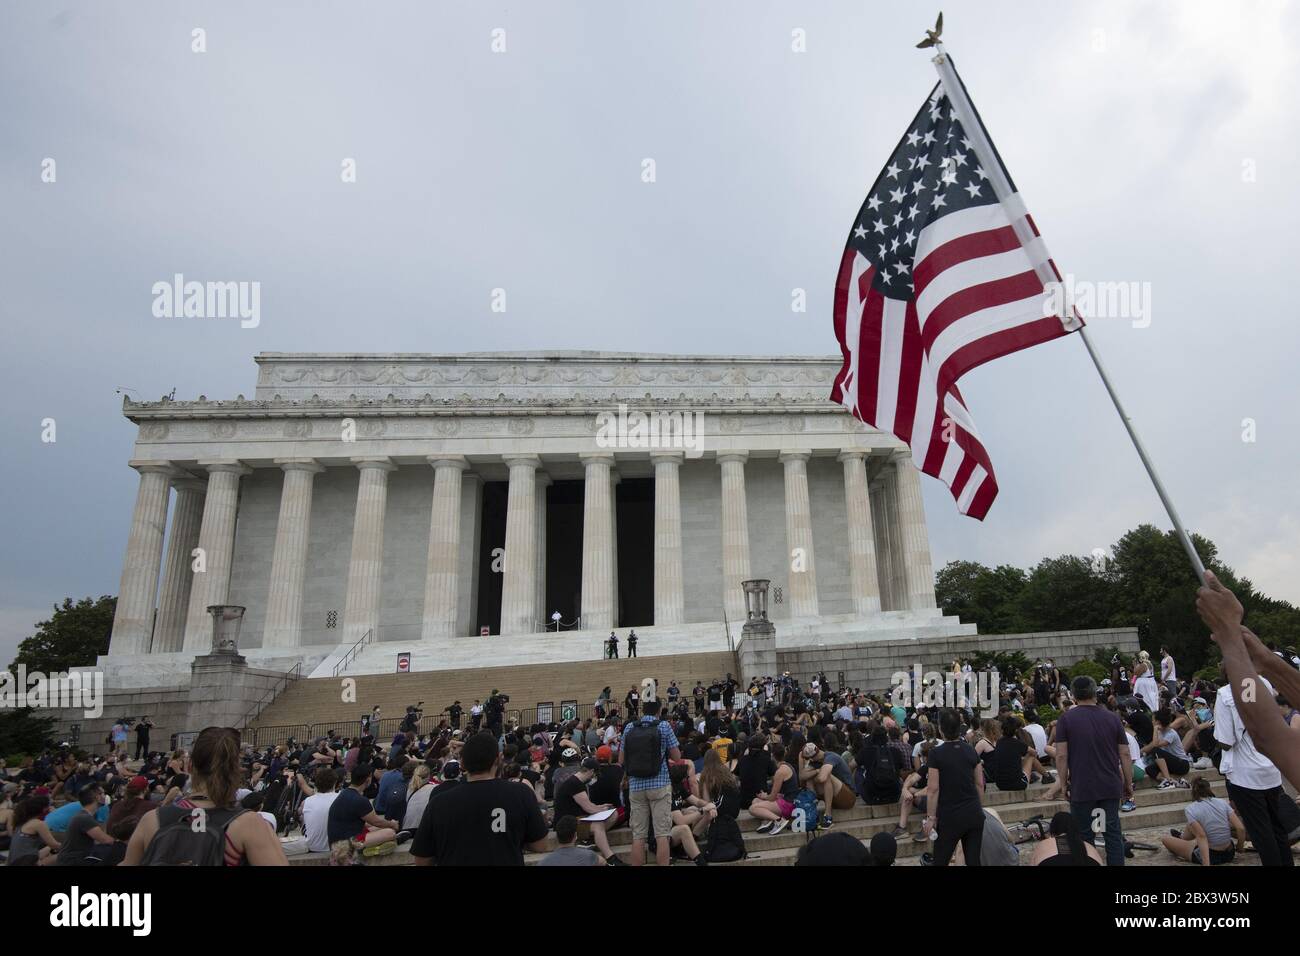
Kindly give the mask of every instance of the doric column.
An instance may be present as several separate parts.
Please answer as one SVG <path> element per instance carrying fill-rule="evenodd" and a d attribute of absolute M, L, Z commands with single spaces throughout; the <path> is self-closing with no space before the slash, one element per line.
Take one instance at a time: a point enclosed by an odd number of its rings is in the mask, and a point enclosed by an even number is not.
<path fill-rule="evenodd" d="M 227 604 L 238 506 L 240 478 L 252 470 L 237 460 L 199 461 L 209 474 L 198 547 L 201 552 L 202 570 L 195 570 L 186 619 L 183 649 L 187 654 L 206 654 L 211 650 L 212 620 L 207 611 L 207 606 Z"/>
<path fill-rule="evenodd" d="M 718 453 L 717 459 L 721 467 L 722 509 L 722 560 L 724 601 L 728 622 L 744 622 L 746 613 L 744 596 L 741 583 L 750 577 L 750 560 L 744 468 L 749 453 L 745 451 L 727 451 Z"/>
<path fill-rule="evenodd" d="M 370 632 L 372 642 L 378 640 L 379 615 L 381 603 L 383 546 L 388 477 L 395 467 L 387 457 L 352 458 L 360 472 L 347 583 L 345 611 L 345 641 L 356 642 Z"/>
<path fill-rule="evenodd" d="M 456 634 L 459 615 L 462 483 L 468 463 L 462 455 L 430 456 L 426 459 L 434 470 L 434 475 L 423 606 L 421 639 L 426 641 L 452 637 Z"/>
<path fill-rule="evenodd" d="M 936 604 L 933 573 L 928 538 L 928 533 L 918 472 L 909 456 L 900 456 L 894 462 L 897 492 L 897 523 L 901 546 L 903 570 L 906 584 L 907 605 L 909 609 L 935 608 Z"/>
<path fill-rule="evenodd" d="M 784 466 L 785 518 L 787 537 L 787 560 L 789 569 L 791 616 L 795 618 L 817 616 L 819 612 L 814 555 L 811 514 L 806 465 L 811 453 L 805 450 L 781 452 L 779 459 Z"/>
<path fill-rule="evenodd" d="M 681 452 L 663 453 L 650 453 L 655 471 L 654 506 L 654 615 L 653 622 L 655 626 L 682 624 L 684 620 L 684 588 L 682 564 L 682 544 L 679 470 L 684 457 Z"/>
<path fill-rule="evenodd" d="M 262 646 L 266 648 L 292 648 L 301 646 L 303 600 L 314 483 L 314 476 L 325 469 L 312 458 L 275 459 L 284 473 L 284 479 L 273 552 Z"/>
<path fill-rule="evenodd" d="M 535 622 L 537 558 L 536 509 L 536 471 L 541 462 L 536 455 L 505 456 L 504 461 L 509 467 L 509 478 L 501 611 L 501 635 L 531 634 L 536 628 Z"/>
<path fill-rule="evenodd" d="M 550 476 L 542 471 L 536 474 L 536 493 L 535 514 L 536 536 L 536 619 L 538 628 L 544 630 L 548 627 L 550 610 L 547 606 L 547 490 L 553 482 Z"/>
<path fill-rule="evenodd" d="M 880 584 L 881 603 L 882 611 L 906 610 L 906 602 L 901 596 L 902 590 L 901 553 L 898 549 L 895 471 L 891 463 L 887 460 L 877 469 L 875 479 L 869 479 L 869 490 L 873 516 L 873 528 L 876 538 L 877 578 Z"/>
<path fill-rule="evenodd" d="M 615 457 L 608 453 L 587 453 L 580 456 L 585 464 L 581 613 L 584 629 L 605 631 L 613 628 L 613 576 L 614 570 L 611 471 Z"/>
<path fill-rule="evenodd" d="M 610 554 L 611 576 L 611 627 L 619 627 L 620 618 L 619 569 L 617 505 L 617 487 L 621 482 L 621 476 L 617 471 L 611 470 L 610 475 Z"/>
<path fill-rule="evenodd" d="M 194 574 L 191 568 L 193 552 L 199 545 L 199 537 L 204 507 L 206 483 L 189 477 L 175 479 L 172 483 L 175 493 L 167 551 L 165 558 L 157 618 L 151 652 L 156 653 L 180 652 L 183 647 L 185 626 Z"/>
<path fill-rule="evenodd" d="M 110 645 L 110 655 L 144 654 L 149 652 L 154 622 L 154 616 L 169 499 L 170 478 L 177 472 L 168 462 L 151 462 L 135 460 L 129 464 L 139 472 L 140 477 L 122 570 Z"/>
<path fill-rule="evenodd" d="M 862 617 L 881 610 L 880 587 L 878 578 L 871 503 L 865 466 L 866 450 L 843 450 L 838 457 L 843 464 L 850 572 L 850 589 L 856 615 Z"/>

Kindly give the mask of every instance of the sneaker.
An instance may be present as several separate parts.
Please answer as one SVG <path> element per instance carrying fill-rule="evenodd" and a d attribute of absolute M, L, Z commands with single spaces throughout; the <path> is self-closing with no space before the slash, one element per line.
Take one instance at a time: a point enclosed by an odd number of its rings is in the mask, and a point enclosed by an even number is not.
<path fill-rule="evenodd" d="M 1159 791 L 1163 791 L 1176 788 L 1177 784 L 1170 778 L 1165 778 L 1158 783 L 1155 789 Z"/>
<path fill-rule="evenodd" d="M 1192 768 L 1196 770 L 1210 770 L 1214 769 L 1213 761 L 1208 757 L 1202 756 L 1192 763 Z"/>
<path fill-rule="evenodd" d="M 1170 835 L 1175 838 L 1181 838 L 1181 830 L 1176 827 L 1170 829 Z"/>
<path fill-rule="evenodd" d="M 823 815 L 818 824 L 816 830 L 828 830 L 832 828 L 834 824 L 833 819 L 828 815 Z"/>
<path fill-rule="evenodd" d="M 928 842 L 928 838 L 923 831 L 919 830 L 912 836 L 912 842 L 920 844 Z"/>
<path fill-rule="evenodd" d="M 700 853 L 693 861 L 696 866 L 708 866 L 709 862 L 706 855 L 704 853 Z"/>
<path fill-rule="evenodd" d="M 761 834 L 767 834 L 773 829 L 774 822 L 769 820 L 764 822 L 757 827 L 755 832 Z"/>
<path fill-rule="evenodd" d="M 414 837 L 414 832 L 410 830 L 402 830 L 397 833 L 395 841 L 397 845 L 402 845 L 410 841 Z"/>
<path fill-rule="evenodd" d="M 1174 782 L 1177 789 L 1191 789 L 1191 783 L 1184 778 L 1179 778 Z"/>
<path fill-rule="evenodd" d="M 1137 809 L 1136 801 L 1129 799 L 1131 800 L 1126 800 L 1120 805 L 1121 812 L 1131 812 Z"/>
<path fill-rule="evenodd" d="M 609 866 L 629 866 L 623 859 L 616 855 L 612 855 L 604 859 L 605 864 Z"/>
<path fill-rule="evenodd" d="M 891 834 L 895 839 L 896 841 L 908 836 L 909 831 L 904 827 L 896 826 Z"/>
<path fill-rule="evenodd" d="M 362 851 L 363 857 L 376 857 L 390 854 L 396 851 L 397 847 L 396 843 L 392 841 L 365 847 Z"/>
<path fill-rule="evenodd" d="M 789 820 L 783 819 L 774 823 L 770 831 L 770 835 L 776 835 L 783 831 L 789 824 Z"/>
<path fill-rule="evenodd" d="M 1045 771 L 1042 775 L 1042 782 L 1045 784 L 1051 784 L 1056 782 L 1056 774 L 1051 771 Z"/>

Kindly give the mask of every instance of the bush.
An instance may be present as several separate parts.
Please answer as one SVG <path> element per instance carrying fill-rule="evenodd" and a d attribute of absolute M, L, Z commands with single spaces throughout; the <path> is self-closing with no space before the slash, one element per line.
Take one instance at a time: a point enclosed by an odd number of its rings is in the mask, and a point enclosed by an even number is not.
<path fill-rule="evenodd" d="M 1032 668 L 1032 663 L 1021 651 L 1003 652 L 980 651 L 973 655 L 969 662 L 973 670 L 977 672 L 991 669 L 997 671 L 1000 681 L 1004 683 L 1017 681 Z"/>
<path fill-rule="evenodd" d="M 1082 660 L 1067 668 L 1067 672 L 1071 680 L 1080 676 L 1086 676 L 1090 677 L 1099 684 L 1110 675 L 1109 668 L 1103 666 L 1094 660 Z"/>
<path fill-rule="evenodd" d="M 1110 646 L 1095 649 L 1091 660 L 1103 668 L 1107 677 L 1109 674 L 1112 660 L 1115 656 L 1120 654 L 1118 647 Z"/>
<path fill-rule="evenodd" d="M 1036 713 L 1040 724 L 1046 729 L 1051 723 L 1059 718 L 1060 712 L 1051 706 L 1044 704 L 1035 708 Z"/>

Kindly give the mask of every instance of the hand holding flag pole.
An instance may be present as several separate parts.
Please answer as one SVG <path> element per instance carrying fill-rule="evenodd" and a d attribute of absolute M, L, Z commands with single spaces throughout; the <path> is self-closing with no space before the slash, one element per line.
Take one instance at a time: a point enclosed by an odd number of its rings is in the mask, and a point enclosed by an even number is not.
<path fill-rule="evenodd" d="M 932 60 L 940 77 L 942 87 L 956 116 L 971 141 L 971 148 L 988 176 L 997 198 L 1006 210 L 1022 246 L 1028 249 L 1038 247 L 1035 269 L 1045 286 L 1059 282 L 1059 276 L 1046 253 L 1041 237 L 1034 234 L 1024 213 L 1024 203 L 1014 193 L 1000 161 L 991 145 L 941 40 L 942 18 L 941 13 L 934 30 L 927 30 L 927 36 L 917 47 L 933 47 L 937 53 Z M 1086 327 L 1078 319 L 1071 304 L 1067 303 L 1061 322 L 1068 330 L 1077 330 L 1170 519 L 1200 584 L 1206 581 L 1206 570 L 1151 460 L 1102 363 Z"/>

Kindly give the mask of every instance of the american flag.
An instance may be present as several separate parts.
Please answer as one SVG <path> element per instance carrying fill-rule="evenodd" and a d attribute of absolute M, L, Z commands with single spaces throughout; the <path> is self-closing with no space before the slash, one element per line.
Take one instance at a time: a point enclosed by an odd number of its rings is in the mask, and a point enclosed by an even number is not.
<path fill-rule="evenodd" d="M 1045 275 L 1060 277 L 995 150 L 993 154 L 1011 193 L 1000 203 L 988 170 L 983 168 L 940 83 L 919 111 L 862 205 L 845 247 L 835 288 L 834 325 L 844 360 L 830 396 L 860 420 L 909 444 L 916 467 L 947 484 L 962 513 L 982 520 L 998 492 L 992 464 L 957 384 L 966 371 L 1003 355 L 1068 334 L 1081 325 L 1075 315 L 1067 322 L 1045 313 Z M 1034 240 L 1022 245 L 1013 223 L 1022 216 Z"/>

